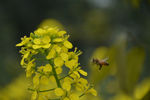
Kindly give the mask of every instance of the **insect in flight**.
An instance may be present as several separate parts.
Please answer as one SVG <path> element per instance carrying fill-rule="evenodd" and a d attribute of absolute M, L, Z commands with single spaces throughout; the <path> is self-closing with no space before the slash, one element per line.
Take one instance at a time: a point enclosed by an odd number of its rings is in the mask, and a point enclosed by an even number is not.
<path fill-rule="evenodd" d="M 108 58 L 106 58 L 102 60 L 97 59 L 93 58 L 92 61 L 94 63 L 98 65 L 99 65 L 99 69 L 100 71 L 103 65 L 109 66 L 108 65 L 110 64 L 107 62 Z"/>

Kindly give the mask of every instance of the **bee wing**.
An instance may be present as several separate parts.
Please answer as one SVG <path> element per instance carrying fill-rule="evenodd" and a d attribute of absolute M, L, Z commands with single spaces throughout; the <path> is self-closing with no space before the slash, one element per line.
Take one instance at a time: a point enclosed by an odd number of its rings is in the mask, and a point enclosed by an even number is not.
<path fill-rule="evenodd" d="M 106 58 L 102 60 L 106 61 L 110 58 L 106 57 L 108 58 Z"/>

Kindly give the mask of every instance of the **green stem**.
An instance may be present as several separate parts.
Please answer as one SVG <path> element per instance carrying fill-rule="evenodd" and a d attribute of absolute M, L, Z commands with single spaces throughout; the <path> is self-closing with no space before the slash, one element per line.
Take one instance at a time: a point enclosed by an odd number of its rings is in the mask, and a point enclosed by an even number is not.
<path fill-rule="evenodd" d="M 71 75 L 72 73 L 69 74 L 59 79 L 60 80 L 64 79 L 66 77 Z"/>
<path fill-rule="evenodd" d="M 54 65 L 52 61 L 50 61 L 50 63 L 52 66 L 53 75 L 54 75 L 56 82 L 58 87 L 61 88 L 60 80 L 58 78 Z"/>
<path fill-rule="evenodd" d="M 85 95 L 85 93 L 84 93 L 79 96 L 80 97 L 81 97 Z"/>
<path fill-rule="evenodd" d="M 42 90 L 37 91 L 39 92 L 46 92 L 54 90 L 56 88 L 52 88 L 53 89 Z M 36 90 L 29 88 L 27 89 L 31 91 L 36 91 Z"/>

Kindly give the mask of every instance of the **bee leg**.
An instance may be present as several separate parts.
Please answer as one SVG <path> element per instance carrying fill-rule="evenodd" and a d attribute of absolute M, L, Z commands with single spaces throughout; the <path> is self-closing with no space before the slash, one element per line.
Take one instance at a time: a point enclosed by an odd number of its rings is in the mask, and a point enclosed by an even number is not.
<path fill-rule="evenodd" d="M 99 70 L 101 70 L 102 66 L 100 64 Z"/>

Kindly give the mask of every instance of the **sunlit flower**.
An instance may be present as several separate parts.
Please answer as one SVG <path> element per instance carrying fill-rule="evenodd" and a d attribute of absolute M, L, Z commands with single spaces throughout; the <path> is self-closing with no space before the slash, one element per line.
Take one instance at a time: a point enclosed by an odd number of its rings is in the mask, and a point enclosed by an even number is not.
<path fill-rule="evenodd" d="M 72 100 L 79 100 L 80 96 L 80 95 L 75 92 L 79 91 L 84 94 L 90 93 L 94 95 L 95 97 L 97 93 L 93 88 L 89 88 L 90 86 L 88 82 L 85 78 L 82 78 L 82 76 L 86 76 L 89 74 L 88 73 L 81 69 L 79 61 L 78 63 L 79 56 L 82 52 L 77 50 L 77 48 L 73 51 L 68 50 L 73 48 L 72 42 L 68 41 L 69 35 L 66 34 L 66 31 L 62 30 L 60 30 L 56 27 L 50 27 L 46 26 L 48 27 L 39 28 L 32 33 L 30 33 L 30 37 L 23 36 L 25 37 L 21 39 L 21 43 L 20 43 L 15 46 L 22 46 L 20 52 L 22 54 L 22 58 L 21 63 L 22 67 L 26 69 L 26 77 L 31 77 L 33 85 L 31 90 L 33 91 L 32 96 L 32 100 L 40 99 L 43 98 L 47 100 L 48 99 Z M 53 88 L 48 89 L 45 89 L 47 85 L 53 85 L 51 84 L 56 84 L 53 86 L 49 86 Z M 52 91 L 54 97 L 50 97 L 50 96 L 49 92 Z M 64 74 L 68 74 L 65 77 Z M 44 88 L 45 90 L 42 89 Z M 40 94 L 42 93 L 43 95 Z"/>

